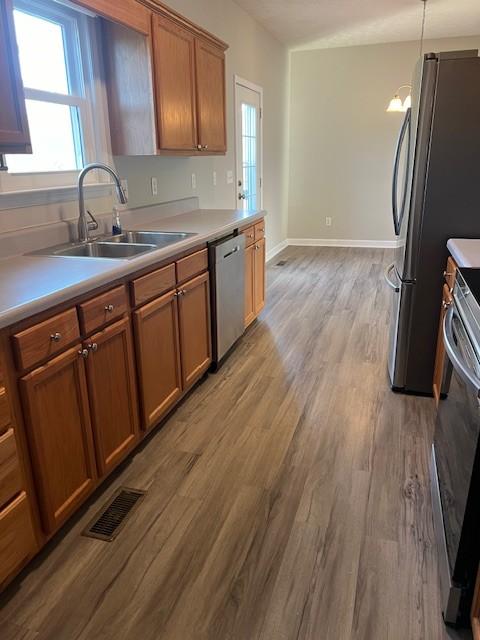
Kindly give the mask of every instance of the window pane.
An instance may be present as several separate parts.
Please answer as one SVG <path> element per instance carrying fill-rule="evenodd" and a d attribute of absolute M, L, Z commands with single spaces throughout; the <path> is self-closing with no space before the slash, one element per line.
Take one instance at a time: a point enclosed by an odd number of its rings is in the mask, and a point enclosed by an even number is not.
<path fill-rule="evenodd" d="M 61 24 L 14 9 L 15 28 L 18 45 L 21 70 L 24 87 L 65 94 L 69 94 L 69 87 L 65 53 L 63 28 Z"/>
<path fill-rule="evenodd" d="M 26 104 L 33 150 L 33 155 L 7 155 L 7 165 L 11 173 L 42 172 L 76 170 L 83 166 L 78 108 L 65 105 L 30 100 L 26 100 Z"/>

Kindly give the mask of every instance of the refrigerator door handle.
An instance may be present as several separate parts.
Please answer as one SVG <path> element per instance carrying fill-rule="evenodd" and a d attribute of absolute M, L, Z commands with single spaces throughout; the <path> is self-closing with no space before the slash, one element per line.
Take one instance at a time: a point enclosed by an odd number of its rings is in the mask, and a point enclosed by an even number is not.
<path fill-rule="evenodd" d="M 392 271 L 393 271 L 395 267 L 395 263 L 392 263 L 386 270 L 384 276 L 385 280 L 389 287 L 395 291 L 397 294 L 400 290 L 400 289 L 399 285 L 394 283 L 390 278 L 390 275 Z"/>
<path fill-rule="evenodd" d="M 398 174 L 400 166 L 400 159 L 405 137 L 408 131 L 411 120 L 411 108 L 409 108 L 406 113 L 399 135 L 396 148 L 394 165 L 392 189 L 392 209 L 394 228 L 396 236 L 400 236 L 400 230 L 406 202 L 406 198 L 409 175 L 410 151 L 410 136 L 408 136 L 407 163 L 405 170 L 405 181 L 401 209 L 399 213 L 397 195 L 398 183 Z"/>
<path fill-rule="evenodd" d="M 452 305 L 445 315 L 443 325 L 443 339 L 446 352 L 453 366 L 465 383 L 466 383 L 472 386 L 477 396 L 480 397 L 480 381 L 470 370 L 464 361 L 460 351 L 455 343 L 453 327 L 453 321 L 455 309 Z"/>

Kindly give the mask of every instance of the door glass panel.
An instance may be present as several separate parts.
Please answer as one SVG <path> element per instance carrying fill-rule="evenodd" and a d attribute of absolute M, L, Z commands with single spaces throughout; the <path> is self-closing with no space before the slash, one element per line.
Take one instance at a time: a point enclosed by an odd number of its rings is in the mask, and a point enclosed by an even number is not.
<path fill-rule="evenodd" d="M 243 206 L 244 210 L 253 210 L 257 208 L 257 129 L 256 125 L 257 117 L 257 110 L 255 106 L 246 103 L 242 103 L 242 140 L 243 162 L 243 190 L 245 197 L 243 201 Z"/>

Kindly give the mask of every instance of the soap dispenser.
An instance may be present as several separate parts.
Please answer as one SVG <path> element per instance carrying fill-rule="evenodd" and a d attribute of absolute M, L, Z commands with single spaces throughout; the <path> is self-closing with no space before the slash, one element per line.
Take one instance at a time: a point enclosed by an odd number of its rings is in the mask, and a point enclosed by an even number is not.
<path fill-rule="evenodd" d="M 120 218 L 120 213 L 119 208 L 115 205 L 113 208 L 112 231 L 112 235 L 118 235 L 122 234 L 122 226 Z"/>

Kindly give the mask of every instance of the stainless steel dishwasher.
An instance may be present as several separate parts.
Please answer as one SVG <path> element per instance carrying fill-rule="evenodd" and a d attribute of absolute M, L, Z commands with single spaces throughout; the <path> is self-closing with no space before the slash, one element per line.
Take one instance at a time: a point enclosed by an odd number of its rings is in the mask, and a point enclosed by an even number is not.
<path fill-rule="evenodd" d="M 244 332 L 245 286 L 245 236 L 241 234 L 236 236 L 230 236 L 209 244 L 209 264 L 211 281 L 212 301 L 212 344 L 213 350 L 212 357 L 214 370 L 218 367 L 220 362 Z"/>

